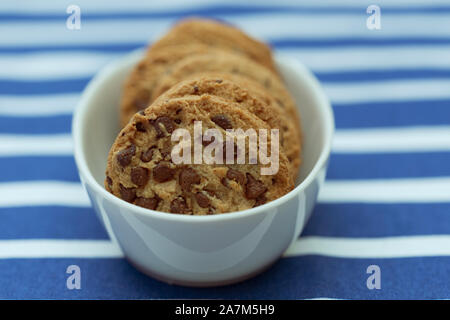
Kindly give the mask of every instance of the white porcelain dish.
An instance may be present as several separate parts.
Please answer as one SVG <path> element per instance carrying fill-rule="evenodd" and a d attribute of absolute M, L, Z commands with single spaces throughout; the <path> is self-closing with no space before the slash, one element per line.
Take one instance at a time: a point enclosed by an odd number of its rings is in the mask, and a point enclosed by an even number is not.
<path fill-rule="evenodd" d="M 278 259 L 292 242 L 299 236 L 311 214 L 320 188 L 324 181 L 334 128 L 333 114 L 328 100 L 315 77 L 299 61 L 276 56 L 277 65 L 290 91 L 296 100 L 301 117 L 304 138 L 303 161 L 300 174 L 294 190 L 279 199 L 249 210 L 210 216 L 191 216 L 158 212 L 139 207 L 121 200 L 104 189 L 105 168 L 108 152 L 118 132 L 118 108 L 124 79 L 144 53 L 140 51 L 132 53 L 102 70 L 87 86 L 76 109 L 73 121 L 73 131 L 75 158 L 81 180 L 96 212 L 113 240 L 117 241 L 129 261 L 144 273 L 169 283 L 193 286 L 215 286 L 241 281 L 262 271 Z"/>

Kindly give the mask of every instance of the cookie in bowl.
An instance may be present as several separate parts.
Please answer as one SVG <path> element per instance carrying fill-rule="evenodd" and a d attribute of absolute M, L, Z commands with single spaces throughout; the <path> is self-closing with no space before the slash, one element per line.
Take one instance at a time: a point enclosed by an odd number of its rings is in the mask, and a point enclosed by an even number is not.
<path fill-rule="evenodd" d="M 217 96 L 232 102 L 245 109 L 267 123 L 272 129 L 279 129 L 280 135 L 280 144 L 286 155 L 290 163 L 290 170 L 291 174 L 295 179 L 298 174 L 299 167 L 301 162 L 301 138 L 298 132 L 298 128 L 291 119 L 264 87 L 251 79 L 238 75 L 222 73 L 202 73 L 200 74 L 195 74 L 187 79 L 178 83 L 159 97 L 158 100 L 177 98 L 189 95 L 196 95 L 200 96 L 205 94 Z"/>
<path fill-rule="evenodd" d="M 194 55 L 186 57 L 173 64 L 166 74 L 162 76 L 154 90 L 156 96 L 160 95 L 179 82 L 195 74 L 215 72 L 235 74 L 251 79 L 263 86 L 281 108 L 292 120 L 296 125 L 300 133 L 298 112 L 293 99 L 281 80 L 274 75 L 274 73 L 249 59 L 229 52 L 222 52 L 219 54 L 211 53 Z"/>
<path fill-rule="evenodd" d="M 198 18 L 190 18 L 182 21 L 173 26 L 170 31 L 166 34 L 153 45 L 150 50 L 157 50 L 164 47 L 182 44 L 191 44 L 196 43 L 206 45 L 212 48 L 217 48 L 236 53 L 245 56 L 254 61 L 262 65 L 276 73 L 276 70 L 270 47 L 262 42 L 251 37 L 239 29 L 227 24 L 215 20 Z"/>
<path fill-rule="evenodd" d="M 150 50 L 138 64 L 133 69 L 126 80 L 124 85 L 122 97 L 119 110 L 120 116 L 119 118 L 121 127 L 124 127 L 135 113 L 148 107 L 157 97 L 155 90 L 161 77 L 168 72 L 170 72 L 172 65 L 188 56 L 198 54 L 213 53 L 213 54 L 222 52 L 221 50 L 212 48 L 206 45 L 195 43 L 197 44 L 181 44 L 164 47 L 158 49 Z"/>
<path fill-rule="evenodd" d="M 206 94 L 199 96 L 186 95 L 182 97 L 158 100 L 142 112 L 135 114 L 131 120 L 119 134 L 110 151 L 107 163 L 105 186 L 107 190 L 123 200 L 145 208 L 166 212 L 191 215 L 208 215 L 239 211 L 252 208 L 279 198 L 293 189 L 294 185 L 289 169 L 288 159 L 280 148 L 277 134 L 273 135 L 270 127 L 267 123 L 236 103 L 211 95 Z M 252 129 L 257 133 L 258 143 L 251 145 L 249 137 L 244 137 L 244 146 L 233 142 L 236 136 L 230 136 L 233 129 L 245 131 Z M 200 163 L 196 161 L 195 146 L 202 148 Z M 188 134 L 189 140 L 184 138 L 177 140 L 173 137 L 180 133 Z M 261 160 L 261 153 L 270 151 L 270 155 Z M 265 142 L 261 137 L 261 129 L 267 133 Z M 180 163 L 178 158 L 191 159 Z M 180 149 L 181 141 L 186 148 Z M 208 132 L 215 133 L 208 137 Z"/>
<path fill-rule="evenodd" d="M 273 71 L 274 75 L 278 76 L 272 57 L 270 48 L 263 43 L 252 38 L 236 28 L 217 21 L 205 19 L 195 19 L 191 18 L 178 23 L 165 35 L 149 47 L 144 57 L 132 70 L 126 81 L 120 107 L 120 124 L 123 128 L 135 113 L 147 107 L 156 99 L 159 94 L 155 93 L 154 88 L 162 76 L 169 71 L 172 65 L 183 58 L 198 54 L 208 53 L 213 54 L 219 54 L 224 51 L 244 56 Z"/>

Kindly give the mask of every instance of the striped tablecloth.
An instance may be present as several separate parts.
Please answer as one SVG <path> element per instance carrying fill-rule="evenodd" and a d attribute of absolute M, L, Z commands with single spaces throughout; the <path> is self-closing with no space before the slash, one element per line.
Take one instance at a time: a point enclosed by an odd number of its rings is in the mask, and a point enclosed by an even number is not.
<path fill-rule="evenodd" d="M 245 5 L 240 1 L 127 1 L 123 2 L 79 0 L 75 3 L 81 8 L 81 30 L 69 30 L 66 25 L 68 3 L 41 0 L 36 2 L 4 1 L 0 2 L 0 298 L 107 298 L 244 298 L 295 299 L 312 298 L 369 299 L 450 298 L 450 3 L 442 1 L 378 1 L 381 11 L 381 30 L 369 30 L 366 24 L 369 2 L 344 0 L 340 6 L 330 1 L 259 1 Z M 269 271 L 244 283 L 220 288 L 196 289 L 167 285 L 142 275 L 124 260 L 119 249 L 110 242 L 95 215 L 80 184 L 72 154 L 71 125 L 72 113 L 83 89 L 94 74 L 106 64 L 147 43 L 166 30 L 175 20 L 188 15 L 208 16 L 226 20 L 271 43 L 278 52 L 295 57 L 311 68 L 322 83 L 332 102 L 337 127 L 327 180 L 314 213 L 301 237 Z M 79 265 L 81 272 L 81 290 L 69 290 L 66 285 L 69 265 Z M 380 289 L 370 289 L 373 278 L 371 265 L 377 265 L 381 272 Z"/>

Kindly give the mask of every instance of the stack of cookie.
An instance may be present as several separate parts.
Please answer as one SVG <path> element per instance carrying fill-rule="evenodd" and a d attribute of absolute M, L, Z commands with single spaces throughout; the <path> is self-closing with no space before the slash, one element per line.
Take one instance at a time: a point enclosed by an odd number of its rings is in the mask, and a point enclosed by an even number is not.
<path fill-rule="evenodd" d="M 126 82 L 120 109 L 121 130 L 109 153 L 105 184 L 106 189 L 124 200 L 149 209 L 173 213 L 203 215 L 245 210 L 278 198 L 291 190 L 301 162 L 301 133 L 296 106 L 275 68 L 270 49 L 264 44 L 251 38 L 236 28 L 209 20 L 191 19 L 177 24 L 162 38 L 150 47 L 142 60 L 133 70 Z M 279 132 L 279 136 L 268 134 L 264 144 L 258 135 L 258 156 L 262 149 L 272 152 L 276 150 L 277 162 L 275 171 L 271 174 L 262 174 L 271 164 L 250 160 L 254 155 L 249 144 L 240 149 L 226 139 L 234 129 Z M 189 146 L 199 142 L 202 148 L 211 148 L 213 156 L 223 158 L 223 163 L 210 161 L 176 162 L 173 158 L 173 150 L 177 144 L 176 129 L 181 129 L 190 134 Z M 219 141 L 216 136 L 208 137 L 207 129 L 217 129 L 225 138 Z M 230 160 L 241 158 L 240 154 L 245 155 L 245 163 Z M 180 155 L 188 156 L 184 148 Z M 198 136 L 198 123 L 202 134 Z M 279 150 L 273 147 L 279 143 Z"/>

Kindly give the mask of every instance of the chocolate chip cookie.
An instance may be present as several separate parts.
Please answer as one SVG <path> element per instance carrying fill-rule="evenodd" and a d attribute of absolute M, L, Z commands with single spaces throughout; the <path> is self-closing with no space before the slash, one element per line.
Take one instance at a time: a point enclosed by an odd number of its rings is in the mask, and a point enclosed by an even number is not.
<path fill-rule="evenodd" d="M 163 94 L 157 100 L 161 100 L 182 97 L 188 95 L 202 95 L 207 94 L 217 96 L 235 103 L 265 121 L 272 128 L 276 128 L 280 130 L 280 143 L 290 163 L 290 170 L 295 180 L 301 161 L 300 155 L 301 151 L 301 139 L 294 124 L 284 111 L 266 91 L 261 85 L 250 79 L 238 75 L 226 74 L 203 73 L 197 74 L 177 84 Z"/>
<path fill-rule="evenodd" d="M 174 45 L 198 43 L 207 45 L 214 48 L 219 48 L 232 51 L 243 55 L 277 73 L 273 60 L 270 48 L 263 43 L 249 36 L 240 30 L 230 25 L 213 20 L 194 18 L 190 18 L 182 21 L 178 23 L 164 36 L 155 43 L 151 50 Z"/>
<path fill-rule="evenodd" d="M 273 74 L 274 73 L 249 59 L 235 54 L 223 51 L 219 54 L 198 54 L 186 57 L 172 65 L 172 66 L 160 80 L 154 91 L 155 96 L 159 96 L 166 91 L 179 82 L 193 75 L 208 72 L 213 72 L 228 73 L 249 78 L 260 84 L 273 98 L 297 129 L 297 136 L 301 135 L 299 116 L 293 99 L 281 80 Z"/>
<path fill-rule="evenodd" d="M 226 139 L 231 129 L 254 130 L 262 129 L 271 130 L 268 124 L 237 104 L 219 97 L 205 94 L 201 96 L 185 96 L 180 98 L 160 99 L 143 111 L 137 113 L 119 134 L 110 151 L 107 164 L 105 186 L 108 191 L 128 202 L 147 208 L 160 211 L 181 214 L 207 215 L 248 209 L 278 198 L 290 191 L 294 186 L 289 170 L 289 163 L 283 151 L 278 152 L 278 170 L 272 174 L 263 174 L 264 169 L 268 169 L 271 164 L 262 164 L 259 160 L 254 163 L 254 153 L 247 142 L 242 150 L 240 145 L 229 144 Z M 195 153 L 184 150 L 179 155 L 194 158 L 194 163 L 188 164 L 175 161 L 177 153 L 171 152 L 180 144 L 172 138 L 182 131 L 176 129 L 183 129 L 193 139 L 183 146 L 201 145 L 205 153 L 209 146 L 213 157 L 221 158 L 226 154 L 226 163 L 205 163 L 207 158 L 203 158 L 201 162 L 195 162 Z M 272 144 L 278 141 L 272 141 L 270 133 L 267 142 L 256 146 L 258 152 L 265 146 L 267 150 L 272 150 Z M 208 129 L 214 129 L 223 135 L 223 141 L 219 136 L 207 137 Z M 201 120 L 203 138 L 194 134 L 198 128 Z M 246 163 L 237 163 L 237 159 L 242 159 L 243 154 Z"/>
<path fill-rule="evenodd" d="M 251 38 L 236 28 L 212 20 L 198 19 L 191 19 L 180 22 L 176 25 L 164 36 L 149 47 L 145 56 L 132 71 L 125 84 L 120 109 L 120 124 L 123 128 L 134 114 L 150 105 L 158 95 L 154 95 L 154 88 L 161 76 L 168 72 L 172 64 L 183 58 L 196 54 L 202 53 L 219 54 L 223 51 L 231 51 L 236 54 L 245 56 L 273 70 L 275 75 L 278 76 L 275 68 L 270 49 L 264 44 Z"/>
<path fill-rule="evenodd" d="M 154 89 L 162 75 L 170 71 L 171 66 L 178 61 L 188 56 L 207 53 L 218 54 L 223 50 L 212 48 L 206 45 L 198 44 L 180 44 L 153 50 L 149 50 L 145 57 L 133 68 L 125 83 L 122 98 L 120 105 L 120 124 L 123 128 L 135 113 L 148 107 L 157 97 L 154 93 Z"/>

